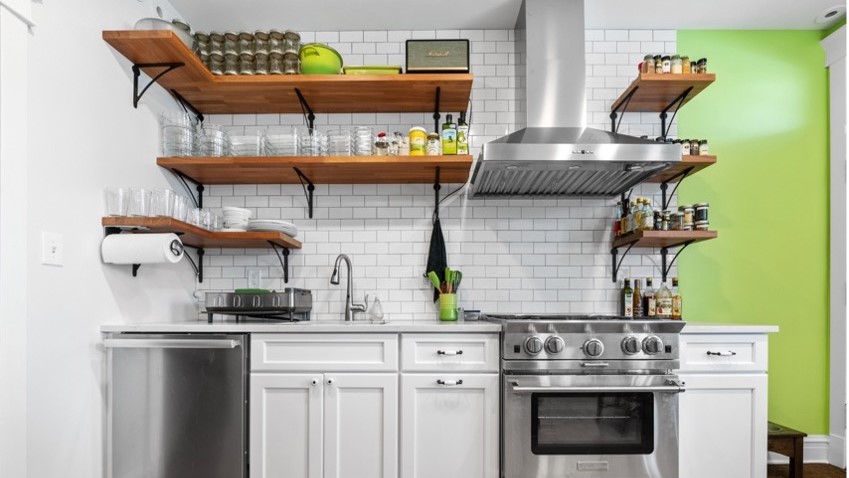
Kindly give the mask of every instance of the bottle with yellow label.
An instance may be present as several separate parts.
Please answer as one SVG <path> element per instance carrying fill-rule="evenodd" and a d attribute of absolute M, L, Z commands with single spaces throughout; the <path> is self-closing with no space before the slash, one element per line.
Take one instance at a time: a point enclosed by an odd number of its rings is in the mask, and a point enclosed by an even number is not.
<path fill-rule="evenodd" d="M 682 316 L 682 297 L 678 289 L 678 278 L 674 277 L 672 280 L 672 288 L 671 295 L 672 293 L 671 317 L 672 319 L 681 320 Z"/>
<path fill-rule="evenodd" d="M 457 127 L 453 122 L 453 118 L 451 114 L 446 114 L 446 121 L 443 125 L 441 138 L 442 142 L 442 155 L 457 155 Z"/>
<path fill-rule="evenodd" d="M 409 132 L 409 147 L 411 156 L 424 156 L 426 153 L 427 131 L 422 127 L 412 127 Z"/>

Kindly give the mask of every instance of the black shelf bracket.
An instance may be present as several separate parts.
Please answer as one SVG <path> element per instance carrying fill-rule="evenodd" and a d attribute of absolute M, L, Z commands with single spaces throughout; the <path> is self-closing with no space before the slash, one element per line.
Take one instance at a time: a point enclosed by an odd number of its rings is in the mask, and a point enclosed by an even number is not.
<path fill-rule="evenodd" d="M 671 200 L 680 184 L 693 170 L 695 166 L 687 168 L 666 180 L 660 185 L 662 196 L 662 210 L 668 209 Z M 675 186 L 669 194 L 667 194 L 668 184 L 677 180 Z"/>
<path fill-rule="evenodd" d="M 621 257 L 617 263 L 618 247 L 611 248 L 612 266 L 612 282 L 617 284 L 618 280 L 618 273 L 625 258 L 628 254 L 636 242 L 632 242 L 627 248 L 624 252 Z"/>
<path fill-rule="evenodd" d="M 175 89 L 169 90 L 171 94 L 184 110 L 190 110 L 194 114 L 197 119 L 199 123 L 203 123 L 204 119 L 204 115 L 187 100 L 180 95 Z"/>
<path fill-rule="evenodd" d="M 609 116 L 611 120 L 611 132 L 617 133 L 619 128 L 621 124 L 622 119 L 620 116 L 618 124 L 617 122 L 617 118 L 620 114 L 623 118 L 626 111 L 631 100 L 639 87 L 638 86 L 631 90 L 628 94 L 623 100 L 613 106 L 612 110 Z M 622 109 L 621 114 L 619 111 L 620 107 Z"/>
<path fill-rule="evenodd" d="M 314 129 L 315 114 L 304 97 L 299 88 L 295 88 L 294 90 L 298 98 L 302 110 L 308 121 L 307 123 L 310 129 Z"/>
<path fill-rule="evenodd" d="M 290 252 L 288 248 L 279 246 L 279 245 L 269 240 L 269 243 L 276 254 L 283 270 L 284 283 L 289 283 L 289 262 L 288 260 Z M 280 251 L 279 249 L 282 249 L 282 256 Z"/>
<path fill-rule="evenodd" d="M 440 111 L 440 105 L 441 87 L 437 86 L 435 93 L 435 101 L 433 118 L 435 123 L 434 132 L 439 133 L 439 122 L 441 118 Z"/>
<path fill-rule="evenodd" d="M 666 247 L 661 248 L 661 257 L 662 263 L 661 267 L 662 275 L 662 281 L 665 282 L 669 273 L 671 269 L 681 252 L 695 241 L 691 240 L 685 242 L 681 244 L 679 249 L 667 265 L 668 248 Z M 678 247 L 677 245 L 672 247 Z"/>
<path fill-rule="evenodd" d="M 203 194 L 205 187 L 199 182 L 183 174 L 179 171 L 171 170 L 174 175 L 179 179 L 190 196 L 196 208 L 203 208 Z M 197 197 L 192 191 L 192 189 L 188 184 L 189 181 L 196 185 L 195 189 L 197 192 Z"/>
<path fill-rule="evenodd" d="M 315 187 L 308 177 L 302 173 L 299 168 L 295 167 L 293 168 L 297 175 L 301 183 L 306 198 L 308 203 L 308 215 L 311 220 L 313 217 L 314 195 Z"/>
<path fill-rule="evenodd" d="M 132 69 L 134 78 L 133 81 L 133 107 L 137 109 L 139 100 L 149 88 L 152 85 L 160 78 L 166 74 L 178 68 L 185 66 L 185 64 L 181 62 L 171 62 L 169 63 L 155 63 L 133 64 Z M 149 83 L 139 92 L 139 80 L 142 68 L 165 68 L 165 69 L 153 77 Z"/>
<path fill-rule="evenodd" d="M 196 264 L 188 254 L 184 254 L 184 256 L 189 262 L 193 269 L 196 274 L 199 283 L 203 283 L 203 258 L 205 254 L 205 250 L 202 248 L 186 245 L 184 244 L 185 247 L 190 247 L 196 250 L 197 255 L 198 259 Z"/>
<path fill-rule="evenodd" d="M 437 166 L 435 170 L 435 179 L 433 187 L 434 191 L 434 208 L 433 217 L 434 223 L 439 217 L 439 205 L 440 201 L 439 196 L 441 188 L 440 179 L 440 168 Z"/>
<path fill-rule="evenodd" d="M 668 135 L 669 131 L 677 113 L 683 103 L 693 89 L 693 86 L 690 86 L 675 99 L 660 113 L 661 125 L 661 136 L 665 139 Z M 672 118 L 667 125 L 668 111 L 674 107 Z"/>

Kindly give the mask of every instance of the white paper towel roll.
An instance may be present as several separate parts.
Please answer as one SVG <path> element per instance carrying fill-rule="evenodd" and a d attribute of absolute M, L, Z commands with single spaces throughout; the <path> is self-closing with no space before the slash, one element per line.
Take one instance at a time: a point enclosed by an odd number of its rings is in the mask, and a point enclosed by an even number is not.
<path fill-rule="evenodd" d="M 177 263 L 183 258 L 183 246 L 178 236 L 172 233 L 163 233 L 161 234 L 113 234 L 104 238 L 101 249 L 103 262 L 114 264 L 139 264 L 162 263 Z"/>

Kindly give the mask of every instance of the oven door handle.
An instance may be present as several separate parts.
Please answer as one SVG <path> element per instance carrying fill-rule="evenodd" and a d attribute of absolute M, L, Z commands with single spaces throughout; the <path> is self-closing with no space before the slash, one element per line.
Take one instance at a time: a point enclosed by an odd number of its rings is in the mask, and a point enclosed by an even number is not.
<path fill-rule="evenodd" d="M 668 380 L 666 386 L 615 386 L 611 387 L 601 386 L 567 386 L 563 387 L 551 386 L 520 386 L 518 382 L 511 382 L 513 393 L 519 394 L 534 393 L 566 392 L 571 393 L 611 393 L 634 392 L 683 393 L 685 390 L 683 382 L 672 380 Z"/>

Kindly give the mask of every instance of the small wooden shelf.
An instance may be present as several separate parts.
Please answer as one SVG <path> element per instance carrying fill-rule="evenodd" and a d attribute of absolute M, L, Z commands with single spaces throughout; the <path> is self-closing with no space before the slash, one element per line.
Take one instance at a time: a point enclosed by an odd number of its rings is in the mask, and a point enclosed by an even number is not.
<path fill-rule="evenodd" d="M 708 86 L 715 81 L 715 74 L 655 74 L 641 73 L 622 93 L 612 104 L 611 111 L 618 111 L 624 106 L 625 100 L 632 91 L 636 89 L 627 107 L 628 112 L 661 112 L 668 108 L 675 99 L 690 87 L 693 87 L 681 106 L 688 102 Z"/>
<path fill-rule="evenodd" d="M 201 184 L 300 184 L 294 168 L 298 168 L 313 184 L 365 184 L 434 183 L 436 168 L 440 168 L 440 183 L 465 183 L 468 177 L 473 158 L 469 155 L 451 155 L 447 156 L 337 156 L 303 157 L 284 156 L 280 157 L 162 157 L 157 159 L 157 165 L 181 174 Z"/>
<path fill-rule="evenodd" d="M 195 55 L 172 31 L 103 31 L 103 39 L 134 64 L 165 63 L 184 63 L 185 65 L 166 74 L 156 81 L 164 88 L 175 91 L 203 114 L 302 113 L 294 88 L 299 89 L 315 113 L 426 112 L 434 110 L 436 87 L 440 88 L 440 111 L 465 111 L 468 106 L 473 78 L 470 74 L 337 75 L 284 75 L 214 76 Z M 164 68 L 142 68 L 151 77 Z"/>
<path fill-rule="evenodd" d="M 296 249 L 301 249 L 302 243 L 285 234 L 277 232 L 252 231 L 248 232 L 233 232 L 211 231 L 174 219 L 165 217 L 121 217 L 110 216 L 102 218 L 102 226 L 107 227 L 131 228 L 140 233 L 164 233 L 171 232 L 179 235 L 181 241 L 188 246 L 199 248 L 268 248 L 271 242 L 283 248 Z"/>
<path fill-rule="evenodd" d="M 680 162 L 646 180 L 649 183 L 661 183 L 666 182 L 682 173 L 686 169 L 693 167 L 693 170 L 688 173 L 688 177 L 716 163 L 717 159 L 716 156 L 700 155 L 693 156 L 691 155 L 685 155 Z"/>
<path fill-rule="evenodd" d="M 623 236 L 614 239 L 612 246 L 614 248 L 619 248 L 633 244 L 633 247 L 658 248 L 668 248 L 682 245 L 689 242 L 699 242 L 707 240 L 714 239 L 718 237 L 717 231 L 701 231 L 697 230 L 689 231 L 640 231 Z"/>

